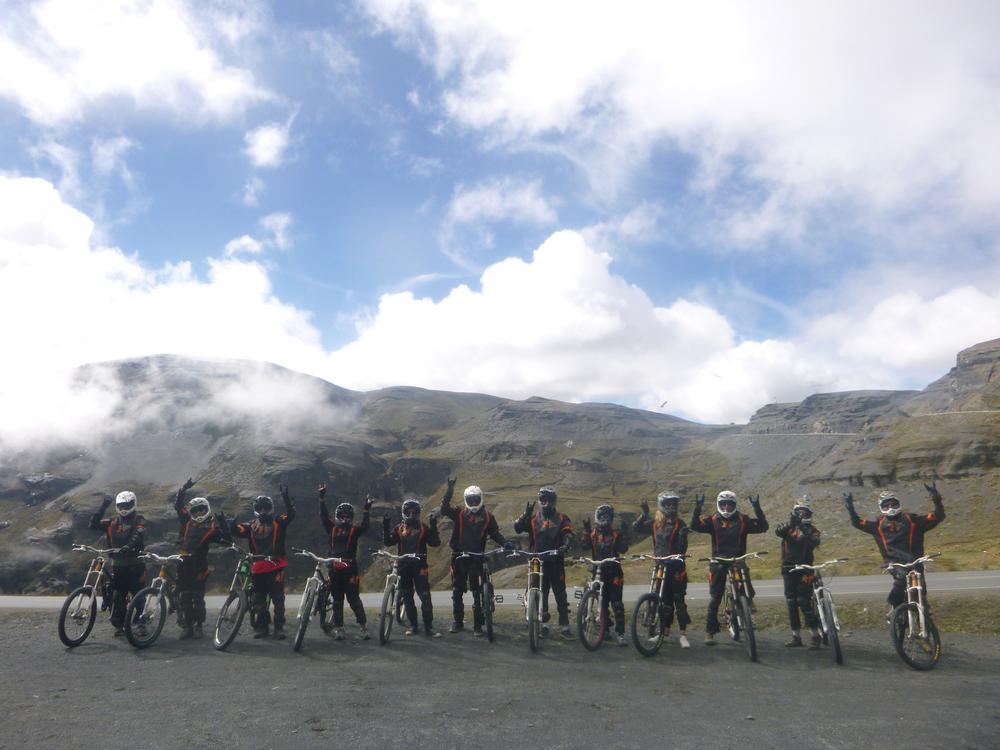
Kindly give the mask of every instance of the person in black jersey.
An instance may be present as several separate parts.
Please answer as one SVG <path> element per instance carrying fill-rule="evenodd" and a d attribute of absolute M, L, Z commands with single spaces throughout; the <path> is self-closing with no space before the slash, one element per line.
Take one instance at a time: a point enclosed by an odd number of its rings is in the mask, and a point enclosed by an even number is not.
<path fill-rule="evenodd" d="M 627 551 L 629 546 L 624 533 L 624 527 L 619 531 L 613 530 L 614 510 L 611 505 L 603 504 L 595 508 L 594 517 L 596 528 L 592 528 L 589 517 L 583 520 L 583 533 L 580 543 L 581 547 L 589 552 L 592 559 L 599 560 L 618 558 Z M 615 616 L 615 629 L 618 645 L 626 647 L 625 630 L 625 612 L 623 600 L 624 573 L 620 561 L 604 563 L 600 566 L 599 573 L 602 584 L 601 610 L 603 620 L 607 622 L 609 605 Z"/>
<path fill-rule="evenodd" d="M 330 570 L 330 586 L 333 603 L 333 637 L 338 640 L 344 640 L 343 609 L 345 596 L 355 616 L 361 631 L 361 639 L 368 640 L 370 636 L 367 626 L 367 619 L 360 595 L 360 575 L 356 560 L 359 539 L 368 531 L 370 524 L 370 510 L 375 500 L 366 497 L 361 524 L 354 525 L 354 507 L 345 501 L 337 505 L 332 520 L 325 501 L 327 489 L 325 484 L 318 489 L 320 515 L 323 526 L 329 535 L 328 546 L 330 556 L 340 558 L 348 564 L 342 568 L 332 564 Z"/>
<path fill-rule="evenodd" d="M 145 566 L 138 556 L 143 552 L 147 520 L 136 510 L 137 500 L 134 492 L 122 491 L 115 497 L 116 514 L 114 518 L 102 519 L 112 501 L 109 496 L 105 496 L 99 509 L 90 519 L 90 529 L 105 533 L 108 548 L 117 549 L 110 557 L 110 582 L 113 593 L 111 620 L 115 637 L 122 636 L 128 594 L 134 595 L 146 585 Z"/>
<path fill-rule="evenodd" d="M 657 496 L 657 511 L 654 519 L 650 517 L 649 506 L 644 499 L 640 505 L 641 514 L 633 523 L 633 532 L 651 534 L 653 539 L 653 556 L 661 557 L 687 553 L 689 529 L 678 513 L 680 499 L 675 493 L 664 491 Z M 682 648 L 690 648 L 690 643 L 687 638 L 686 629 L 691 620 L 686 606 L 687 574 L 684 559 L 656 564 L 665 566 L 660 598 L 660 617 L 664 638 L 669 638 L 672 625 L 676 614 L 679 631 L 679 643 Z"/>
<path fill-rule="evenodd" d="M 436 516 L 431 512 L 426 525 L 420 520 L 421 504 L 416 499 L 408 498 L 402 504 L 402 521 L 393 528 L 389 515 L 383 516 L 383 543 L 387 546 L 396 544 L 398 555 L 415 554 L 422 557 L 400 560 L 398 564 L 399 589 L 403 599 L 404 609 L 411 627 L 404 633 L 411 636 L 419 633 L 416 606 L 414 600 L 414 590 L 420 599 L 424 631 L 428 637 L 439 638 L 441 634 L 433 629 L 433 609 L 430 592 L 427 556 L 428 546 L 439 547 L 440 541 Z"/>
<path fill-rule="evenodd" d="M 792 637 L 785 645 L 791 647 L 802 647 L 800 609 L 804 617 L 806 626 L 811 630 L 811 649 L 818 649 L 822 639 L 818 629 L 819 623 L 813 604 L 812 589 L 815 574 L 807 571 L 792 571 L 799 564 L 813 565 L 814 561 L 813 551 L 820 545 L 821 533 L 813 524 L 813 512 L 807 501 L 804 499 L 794 505 L 788 522 L 777 527 L 774 532 L 782 541 L 782 557 L 781 570 L 784 581 L 784 592 L 788 609 Z"/>

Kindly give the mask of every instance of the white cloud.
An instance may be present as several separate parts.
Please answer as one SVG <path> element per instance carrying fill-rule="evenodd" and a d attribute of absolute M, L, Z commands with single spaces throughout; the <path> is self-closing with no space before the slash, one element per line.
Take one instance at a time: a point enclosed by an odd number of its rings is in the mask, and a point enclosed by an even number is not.
<path fill-rule="evenodd" d="M 223 36 L 225 13 L 213 11 L 211 21 L 198 15 L 200 6 L 177 0 L 83 3 L 72 0 L 49 0 L 6 10 L 0 37 L 0 97 L 12 98 L 31 120 L 42 125 L 57 125 L 82 118 L 93 108 L 126 102 L 139 110 L 166 111 L 187 122 L 203 120 L 226 121 L 242 114 L 252 104 L 271 98 L 271 94 L 259 86 L 249 70 L 225 63 L 214 43 L 216 34 Z"/>
<path fill-rule="evenodd" d="M 662 208 L 655 204 L 643 202 L 626 213 L 583 228 L 581 233 L 589 245 L 602 249 L 609 249 L 622 244 L 648 243 L 660 237 L 659 221 L 663 213 Z"/>
<path fill-rule="evenodd" d="M 290 248 L 292 244 L 291 238 L 288 235 L 288 231 L 293 222 L 293 217 L 288 212 L 279 212 L 267 215 L 261 218 L 259 223 L 270 235 L 268 243 L 282 250 L 286 250 Z"/>
<path fill-rule="evenodd" d="M 230 241 L 224 246 L 224 254 L 227 256 L 233 256 L 241 253 L 254 254 L 260 254 L 264 249 L 263 244 L 259 241 L 248 235 L 242 235 Z"/>
<path fill-rule="evenodd" d="M 50 139 L 47 139 L 31 147 L 28 151 L 36 162 L 47 163 L 56 167 L 59 173 L 58 183 L 58 189 L 61 194 L 73 200 L 81 198 L 83 194 L 80 170 L 80 158 L 77 152 L 70 147 Z"/>
<path fill-rule="evenodd" d="M 125 184 L 131 186 L 135 180 L 125 160 L 126 154 L 135 147 L 135 143 L 124 135 L 106 139 L 94 138 L 91 145 L 91 160 L 95 173 L 101 176 L 117 174 Z"/>
<path fill-rule="evenodd" d="M 260 126 L 247 132 L 244 138 L 244 152 L 254 166 L 259 167 L 271 168 L 281 166 L 285 161 L 286 152 L 290 143 L 290 129 L 296 115 L 292 114 L 284 123 L 271 123 Z"/>
<path fill-rule="evenodd" d="M 241 198 L 242 202 L 247 206 L 254 207 L 258 205 L 260 197 L 265 188 L 265 184 L 262 179 L 256 176 L 252 176 L 247 181 L 244 186 Z"/>
<path fill-rule="evenodd" d="M 357 57 L 341 39 L 328 29 L 320 31 L 310 31 L 305 34 L 305 39 L 310 51 L 321 58 L 330 72 L 338 78 L 350 78 L 357 74 L 359 67 L 359 61 Z"/>
<path fill-rule="evenodd" d="M 697 166 L 690 190 L 711 192 L 719 223 L 737 241 L 754 242 L 777 233 L 798 237 L 815 211 L 837 206 L 905 221 L 915 211 L 933 210 L 952 222 L 993 222 L 1000 202 L 1000 81 L 995 74 L 1000 58 L 995 31 L 1000 25 L 1000 5 L 987 2 L 967 3 L 959 13 L 950 6 L 904 2 L 815 4 L 663 3 L 573 3 L 569 24 L 566 4 L 439 2 L 435 0 L 368 0 L 365 5 L 377 22 L 431 64 L 443 89 L 441 103 L 450 120 L 483 133 L 488 143 L 561 152 L 586 170 L 596 190 L 614 191 L 662 145 L 691 155 Z"/>

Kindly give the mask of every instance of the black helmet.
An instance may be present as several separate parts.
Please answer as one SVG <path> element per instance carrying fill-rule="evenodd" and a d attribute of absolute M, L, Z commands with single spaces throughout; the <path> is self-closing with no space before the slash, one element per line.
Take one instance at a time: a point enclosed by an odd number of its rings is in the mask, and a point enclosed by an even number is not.
<path fill-rule="evenodd" d="M 544 504 L 549 503 L 555 504 L 557 500 L 557 492 L 550 486 L 546 486 L 539 489 L 538 494 L 538 501 Z"/>
<path fill-rule="evenodd" d="M 273 500 L 269 496 L 261 495 L 255 499 L 253 506 L 254 515 L 259 518 L 261 517 L 268 518 L 273 514 L 274 506 Z"/>
<path fill-rule="evenodd" d="M 349 503 L 345 502 L 338 505 L 335 510 L 335 518 L 339 521 L 343 521 L 345 522 L 353 520 L 355 512 L 353 506 Z"/>
<path fill-rule="evenodd" d="M 402 504 L 401 510 L 404 518 L 405 518 L 410 514 L 415 512 L 415 516 L 419 516 L 421 511 L 421 506 L 420 502 L 412 498 L 408 498 Z"/>
<path fill-rule="evenodd" d="M 614 517 L 614 510 L 612 506 L 607 504 L 602 504 L 595 509 L 594 516 L 595 522 L 600 526 L 609 526 L 613 523 Z"/>
<path fill-rule="evenodd" d="M 680 499 L 675 493 L 664 491 L 657 496 L 657 509 L 667 515 L 673 515 L 677 511 Z"/>

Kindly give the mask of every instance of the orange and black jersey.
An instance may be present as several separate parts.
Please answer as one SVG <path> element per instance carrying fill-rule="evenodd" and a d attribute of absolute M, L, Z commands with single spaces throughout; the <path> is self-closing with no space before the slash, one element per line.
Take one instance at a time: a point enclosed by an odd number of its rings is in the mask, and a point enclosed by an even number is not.
<path fill-rule="evenodd" d="M 321 520 L 325 529 L 329 535 L 328 540 L 328 548 L 331 556 L 337 557 L 347 560 L 355 560 L 357 556 L 358 541 L 368 530 L 370 526 L 370 514 L 367 510 L 363 512 L 361 523 L 357 525 L 337 523 L 330 515 L 325 500 L 320 500 L 319 504 Z"/>
<path fill-rule="evenodd" d="M 500 531 L 498 524 L 494 516 L 484 508 L 473 511 L 465 507 L 457 508 L 450 505 L 451 496 L 446 494 L 440 507 L 441 514 L 452 520 L 453 524 L 449 545 L 455 553 L 472 552 L 482 553 L 485 549 L 487 537 L 492 539 L 499 545 L 503 547 L 507 541 Z"/>
<path fill-rule="evenodd" d="M 421 522 L 418 526 L 412 527 L 403 522 L 383 533 L 383 541 L 386 546 L 396 544 L 398 555 L 411 554 L 426 555 L 428 546 L 436 547 L 440 546 L 440 538 L 437 526 L 429 526 Z"/>
<path fill-rule="evenodd" d="M 755 506 L 755 518 L 736 511 L 731 517 L 725 518 L 716 512 L 704 520 L 701 516 L 701 507 L 696 504 L 689 529 L 696 532 L 712 534 L 712 557 L 737 557 L 746 554 L 746 542 L 748 534 L 758 534 L 767 531 L 769 525 L 760 506 Z"/>
<path fill-rule="evenodd" d="M 821 534 L 819 530 L 813 526 L 793 525 L 789 523 L 779 525 L 774 532 L 782 541 L 782 568 L 783 572 L 799 564 L 812 565 L 814 561 L 814 550 L 820 546 Z"/>
<path fill-rule="evenodd" d="M 851 506 L 849 510 L 851 523 L 854 527 L 872 535 L 875 539 L 883 559 L 888 562 L 908 563 L 924 555 L 924 533 L 937 526 L 946 516 L 941 498 L 934 498 L 934 511 L 924 514 L 902 512 L 893 517 L 883 516 L 877 519 L 861 519 Z"/>
<path fill-rule="evenodd" d="M 570 520 L 566 515 L 557 512 L 548 517 L 540 511 L 531 515 L 523 514 L 514 524 L 515 533 L 529 533 L 530 541 L 530 552 L 540 552 L 559 549 L 571 545 L 574 534 Z"/>
<path fill-rule="evenodd" d="M 208 548 L 211 543 L 223 543 L 227 544 L 231 542 L 231 536 L 224 517 L 220 514 L 214 518 L 199 523 L 192 520 L 188 511 L 184 504 L 185 490 L 181 489 L 177 493 L 175 503 L 175 510 L 181 527 L 179 543 L 179 554 L 191 556 L 198 570 L 203 570 L 207 568 L 207 558 Z"/>
<path fill-rule="evenodd" d="M 610 527 L 598 526 L 582 538 L 580 545 L 582 549 L 589 549 L 592 559 L 599 560 L 615 557 L 619 557 L 627 551 L 629 546 L 624 536 L 619 532 Z"/>
<path fill-rule="evenodd" d="M 146 520 L 141 514 L 134 513 L 124 518 L 120 516 L 108 519 L 102 519 L 103 508 L 91 516 L 90 525 L 91 529 L 105 534 L 109 548 L 118 548 L 119 552 L 111 556 L 112 565 L 118 567 L 144 564 L 137 556 L 143 552 L 146 527 Z"/>
<path fill-rule="evenodd" d="M 668 518 L 663 522 L 658 522 L 649 516 L 640 516 L 633 522 L 633 531 L 637 533 L 651 533 L 653 538 L 654 556 L 666 556 L 686 553 L 688 548 L 688 539 L 690 531 L 685 523 L 677 516 L 672 521 Z"/>
<path fill-rule="evenodd" d="M 286 535 L 288 526 L 294 519 L 296 515 L 294 505 L 288 499 L 285 503 L 285 513 L 265 521 L 258 517 L 249 522 L 239 523 L 231 527 L 232 534 L 237 537 L 248 539 L 248 543 L 251 554 L 271 557 L 277 559 L 287 558 Z"/>

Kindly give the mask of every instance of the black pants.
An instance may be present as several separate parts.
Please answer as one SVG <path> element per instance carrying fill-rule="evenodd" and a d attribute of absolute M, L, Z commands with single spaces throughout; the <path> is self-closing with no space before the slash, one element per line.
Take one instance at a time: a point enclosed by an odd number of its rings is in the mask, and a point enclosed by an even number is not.
<path fill-rule="evenodd" d="M 674 622 L 675 613 L 680 630 L 685 630 L 691 621 L 686 604 L 687 576 L 686 565 L 669 564 L 664 572 L 664 577 L 660 594 L 660 615 L 661 623 L 664 628 L 670 628 Z"/>
<path fill-rule="evenodd" d="M 706 631 L 711 634 L 719 633 L 720 628 L 718 618 L 718 612 L 725 590 L 727 576 L 732 565 L 731 563 L 711 563 L 709 571 L 709 591 L 710 595 L 707 614 Z M 752 600 L 755 595 L 748 568 L 743 567 L 744 578 L 746 582 L 748 594 Z"/>
<path fill-rule="evenodd" d="M 344 602 L 345 596 L 354 614 L 359 625 L 365 625 L 367 621 L 366 614 L 360 596 L 360 577 L 356 563 L 352 563 L 349 567 L 338 569 L 330 567 L 330 587 L 333 604 L 333 623 L 335 627 L 343 627 L 343 620 Z"/>
<path fill-rule="evenodd" d="M 124 566 L 115 566 L 110 569 L 110 584 L 113 595 L 111 609 L 111 622 L 116 630 L 122 628 L 125 618 L 128 594 L 134 595 L 146 585 L 146 570 L 143 564 Z"/>
<path fill-rule="evenodd" d="M 816 575 L 805 571 L 783 572 L 784 586 L 784 592 L 788 609 L 790 626 L 793 631 L 801 630 L 800 608 L 804 616 L 806 626 L 811 629 L 818 628 L 818 621 L 814 606 L 812 594 L 812 583 Z"/>
<path fill-rule="evenodd" d="M 421 561 L 416 563 L 409 563 L 399 566 L 399 588 L 407 618 L 415 631 L 418 627 L 416 606 L 414 599 L 414 590 L 420 599 L 423 623 L 426 631 L 432 630 L 433 622 L 433 610 L 429 586 L 428 567 Z"/>
<path fill-rule="evenodd" d="M 543 560 L 542 565 L 543 578 L 542 583 L 542 622 L 548 622 L 550 618 L 548 601 L 550 589 L 555 598 L 558 614 L 558 621 L 560 626 L 569 626 L 569 609 L 566 590 L 564 560 L 560 557 L 553 560 Z"/>
<path fill-rule="evenodd" d="M 274 622 L 276 628 L 283 626 L 285 622 L 285 604 L 284 581 L 286 567 L 276 570 L 252 575 L 253 597 L 252 605 L 255 616 L 257 630 L 266 631 L 270 622 L 270 616 L 267 605 L 267 600 L 269 596 L 274 607 Z"/>
<path fill-rule="evenodd" d="M 206 619 L 205 598 L 206 583 L 209 573 L 207 565 L 201 568 L 191 559 L 187 558 L 178 565 L 177 584 L 177 592 L 179 601 L 178 612 L 178 624 L 183 628 L 189 628 L 195 625 L 202 625 Z"/>
<path fill-rule="evenodd" d="M 615 618 L 615 630 L 617 634 L 624 635 L 625 629 L 625 611 L 623 601 L 623 593 L 624 575 L 620 564 L 607 564 L 601 567 L 600 575 L 602 583 L 601 612 L 603 619 L 607 621 L 609 608 L 613 611 Z"/>
<path fill-rule="evenodd" d="M 462 623 L 464 619 L 464 604 L 463 597 L 466 591 L 472 590 L 473 600 L 473 616 L 475 628 L 481 628 L 484 623 L 483 606 L 482 602 L 483 566 L 481 558 L 469 558 L 457 559 L 453 557 L 451 566 L 452 582 L 453 616 L 456 623 Z"/>

